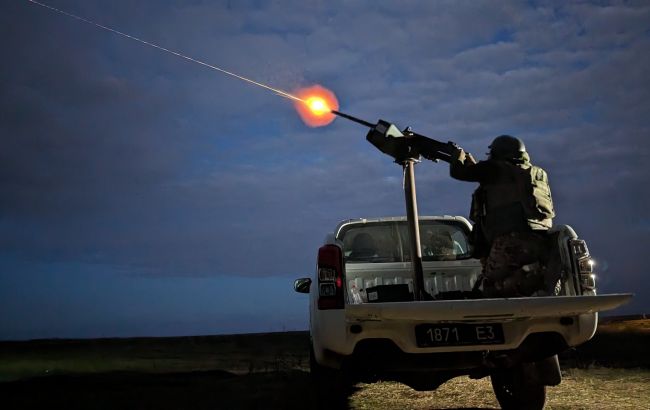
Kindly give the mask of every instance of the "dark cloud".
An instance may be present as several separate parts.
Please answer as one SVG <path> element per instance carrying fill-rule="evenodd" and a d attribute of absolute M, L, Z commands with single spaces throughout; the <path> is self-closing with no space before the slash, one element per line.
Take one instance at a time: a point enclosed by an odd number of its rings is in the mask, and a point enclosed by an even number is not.
<path fill-rule="evenodd" d="M 341 120 L 324 129 L 310 129 L 301 124 L 289 102 L 263 90 L 31 4 L 12 2 L 0 7 L 3 64 L 0 68 L 0 243 L 2 255 L 42 262 L 88 263 L 112 267 L 117 272 L 157 276 L 270 275 L 309 273 L 318 244 L 340 219 L 403 214 L 400 169 L 365 143 L 365 129 Z M 642 247 L 650 238 L 646 213 L 650 203 L 646 180 L 649 174 L 650 42 L 647 25 L 650 9 L 646 4 L 539 3 L 447 2 L 368 3 L 364 2 L 223 2 L 217 3 L 51 1 L 54 5 L 287 90 L 318 81 L 336 92 L 343 110 L 373 121 L 380 116 L 442 140 L 454 139 L 481 158 L 493 136 L 507 132 L 524 137 L 534 159 L 550 171 L 560 222 L 572 224 L 592 245 L 592 252 L 602 261 L 604 291 L 634 289 L 647 296 Z M 444 164 L 420 164 L 418 172 L 421 213 L 467 214 L 471 185 L 449 180 Z"/>

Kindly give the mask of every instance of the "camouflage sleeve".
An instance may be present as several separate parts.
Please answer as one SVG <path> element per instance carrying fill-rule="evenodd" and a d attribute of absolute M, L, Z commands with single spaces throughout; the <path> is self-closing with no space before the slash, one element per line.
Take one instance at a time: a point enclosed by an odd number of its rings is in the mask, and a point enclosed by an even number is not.
<path fill-rule="evenodd" d="M 454 158 L 450 163 L 450 177 L 463 181 L 476 182 L 483 183 L 495 180 L 497 178 L 499 171 L 498 164 L 492 161 L 479 161 L 476 165 L 466 161 L 464 162 L 459 158 Z"/>

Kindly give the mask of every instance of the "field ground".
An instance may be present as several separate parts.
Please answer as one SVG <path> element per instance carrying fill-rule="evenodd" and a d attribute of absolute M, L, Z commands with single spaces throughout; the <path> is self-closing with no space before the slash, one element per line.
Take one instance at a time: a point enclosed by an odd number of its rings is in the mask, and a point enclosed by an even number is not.
<path fill-rule="evenodd" d="M 20 342 L 0 342 L 0 407 L 7 409 L 15 408 L 152 409 L 297 409 L 309 407 L 310 399 L 308 364 L 308 336 L 304 331 L 271 334 L 165 338 L 78 340 L 51 340 Z M 629 320 L 624 322 L 610 322 L 601 326 L 595 338 L 575 351 L 568 352 L 562 358 L 564 380 L 560 386 L 548 388 L 547 409 L 650 409 L 650 320 Z M 347 406 L 353 409 L 498 409 L 488 378 L 475 381 L 461 377 L 449 381 L 433 392 L 419 392 L 399 383 L 387 382 L 357 385 L 349 398 Z"/>
<path fill-rule="evenodd" d="M 558 386 L 548 388 L 546 409 L 551 410 L 586 409 L 584 410 L 625 409 L 633 410 L 650 409 L 650 370 L 605 368 L 593 368 L 588 370 L 572 369 L 563 372 L 563 382 Z M 433 392 L 417 392 L 402 384 L 385 382 L 362 386 L 351 398 L 352 409 L 374 409 L 496 409 L 500 408 L 493 393 L 489 378 L 478 380 L 471 380 L 466 377 L 459 377 L 444 384 Z"/>

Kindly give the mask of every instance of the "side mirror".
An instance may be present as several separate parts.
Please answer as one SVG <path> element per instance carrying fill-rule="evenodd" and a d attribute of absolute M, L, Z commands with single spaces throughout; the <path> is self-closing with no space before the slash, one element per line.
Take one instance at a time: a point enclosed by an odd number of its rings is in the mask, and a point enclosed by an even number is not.
<path fill-rule="evenodd" d="M 294 289 L 296 292 L 303 293 L 309 293 L 312 280 L 309 278 L 299 278 L 301 279 L 296 279 L 294 282 Z"/>

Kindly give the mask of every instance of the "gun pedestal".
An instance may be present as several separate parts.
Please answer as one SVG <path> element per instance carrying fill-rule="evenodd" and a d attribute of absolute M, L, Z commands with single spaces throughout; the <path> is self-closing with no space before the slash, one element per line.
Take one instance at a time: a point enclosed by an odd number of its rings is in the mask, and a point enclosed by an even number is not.
<path fill-rule="evenodd" d="M 366 137 L 368 141 L 381 151 L 394 158 L 395 162 L 403 166 L 404 177 L 403 181 L 410 243 L 410 253 L 413 277 L 414 300 L 430 300 L 431 296 L 424 290 L 424 286 L 421 247 L 419 228 L 414 168 L 419 161 L 420 155 L 413 145 L 408 142 L 408 138 L 392 124 L 381 120 L 373 127 Z"/>
<path fill-rule="evenodd" d="M 413 284 L 414 300 L 430 300 L 431 296 L 424 290 L 424 288 L 421 245 L 419 227 L 419 217 L 418 215 L 414 169 L 417 161 L 411 158 L 406 160 L 402 163 L 404 174 L 404 188 L 407 220 L 409 232 L 410 252 L 414 280 Z"/>
<path fill-rule="evenodd" d="M 333 114 L 370 128 L 366 138 L 370 143 L 382 152 L 392 157 L 396 163 L 402 165 L 404 173 L 404 187 L 411 253 L 411 257 L 413 276 L 413 288 L 415 300 L 429 300 L 433 299 L 425 290 L 423 276 L 421 248 L 414 171 L 415 164 L 419 162 L 421 156 L 436 162 L 440 160 L 449 162 L 453 152 L 457 147 L 453 142 L 444 143 L 415 133 L 408 127 L 403 133 L 393 124 L 380 119 L 376 125 L 366 121 L 338 111 L 332 110 Z"/>

